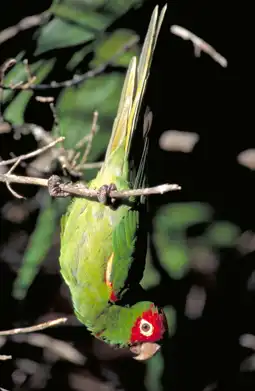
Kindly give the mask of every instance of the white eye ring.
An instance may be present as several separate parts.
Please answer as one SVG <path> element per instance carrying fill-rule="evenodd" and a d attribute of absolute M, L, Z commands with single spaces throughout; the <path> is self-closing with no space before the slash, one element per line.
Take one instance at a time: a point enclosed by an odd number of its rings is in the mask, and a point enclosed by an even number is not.
<path fill-rule="evenodd" d="M 154 328 L 152 324 L 147 321 L 143 319 L 142 319 L 140 323 L 140 330 L 141 334 L 147 337 L 149 337 L 153 334 Z"/>

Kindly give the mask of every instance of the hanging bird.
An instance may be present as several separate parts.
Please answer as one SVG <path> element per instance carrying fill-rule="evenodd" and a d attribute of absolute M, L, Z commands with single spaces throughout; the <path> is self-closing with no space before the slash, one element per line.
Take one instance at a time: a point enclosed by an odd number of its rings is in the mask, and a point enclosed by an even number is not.
<path fill-rule="evenodd" d="M 145 170 L 148 148 L 147 134 L 151 125 L 152 113 L 147 109 L 144 116 L 144 126 L 137 127 L 139 113 L 146 86 L 153 54 L 158 36 L 167 7 L 166 5 L 158 16 L 158 5 L 154 9 L 138 64 L 134 56 L 129 65 L 126 76 L 104 163 L 95 179 L 90 183 L 89 188 L 98 190 L 99 203 L 79 198 L 73 200 L 61 223 L 61 243 L 60 264 L 62 276 L 69 287 L 76 316 L 93 335 L 114 346 L 125 347 L 129 346 L 133 352 L 138 353 L 135 359 L 145 359 L 150 357 L 158 350 L 160 345 L 156 343 L 162 340 L 167 327 L 164 312 L 153 303 L 148 301 L 140 301 L 140 295 L 130 304 L 124 300 L 130 292 L 135 291 L 142 277 L 142 273 L 135 271 L 139 264 L 144 270 L 144 263 L 147 239 L 147 232 L 142 229 L 146 224 L 140 220 L 145 216 L 146 208 L 145 197 L 120 202 L 110 199 L 109 195 L 112 189 L 124 190 L 144 187 L 146 182 Z M 134 136 L 141 131 L 143 138 L 143 147 L 141 151 L 139 164 L 135 163 L 132 151 L 134 144 Z M 138 247 L 144 249 L 139 252 Z"/>

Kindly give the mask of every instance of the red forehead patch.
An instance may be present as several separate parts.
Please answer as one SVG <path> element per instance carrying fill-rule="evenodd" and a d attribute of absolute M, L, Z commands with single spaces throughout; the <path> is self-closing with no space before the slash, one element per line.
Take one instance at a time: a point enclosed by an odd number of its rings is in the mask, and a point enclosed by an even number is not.
<path fill-rule="evenodd" d="M 155 309 L 152 304 L 151 309 L 150 309 L 142 314 L 142 316 L 137 319 L 132 329 L 131 334 L 131 343 L 144 342 L 155 342 L 161 340 L 166 330 L 167 326 L 165 315 L 163 311 L 159 312 L 155 310 Z M 144 320 L 150 323 L 153 327 L 153 331 L 151 335 L 146 336 L 142 334 L 140 329 L 141 321 Z"/>

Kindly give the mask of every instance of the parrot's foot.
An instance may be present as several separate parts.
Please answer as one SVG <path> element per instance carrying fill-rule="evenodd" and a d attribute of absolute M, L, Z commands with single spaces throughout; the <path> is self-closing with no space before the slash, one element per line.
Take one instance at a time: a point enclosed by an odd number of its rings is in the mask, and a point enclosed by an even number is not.
<path fill-rule="evenodd" d="M 103 205 L 109 206 L 113 208 L 116 208 L 117 204 L 116 199 L 111 197 L 110 196 L 111 191 L 116 191 L 117 189 L 116 185 L 113 183 L 109 184 L 111 185 L 104 185 L 98 189 L 98 195 L 97 195 L 99 202 L 105 204 Z"/>
<path fill-rule="evenodd" d="M 48 183 L 48 189 L 50 196 L 55 197 L 66 197 L 70 196 L 70 193 L 66 192 L 61 189 L 60 185 L 64 184 L 63 183 L 60 177 L 56 175 L 53 175 L 49 178 Z"/>

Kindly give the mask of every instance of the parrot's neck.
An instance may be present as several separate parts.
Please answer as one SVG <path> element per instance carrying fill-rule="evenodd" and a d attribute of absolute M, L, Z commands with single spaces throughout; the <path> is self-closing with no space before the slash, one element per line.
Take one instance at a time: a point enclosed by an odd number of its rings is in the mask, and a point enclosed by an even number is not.
<path fill-rule="evenodd" d="M 112 345 L 116 345 L 120 347 L 124 347 L 129 345 L 131 340 L 132 329 L 141 314 L 141 308 L 147 309 L 153 304 L 149 302 L 139 302 L 130 307 L 124 307 L 109 303 L 95 303 L 94 310 L 86 311 L 86 315 L 83 310 L 79 311 L 76 307 L 75 312 L 77 317 L 88 329 L 96 337 Z"/>
<path fill-rule="evenodd" d="M 96 183 L 97 186 L 102 186 L 106 184 L 115 183 L 118 189 L 128 188 L 127 184 L 128 182 L 128 161 L 124 157 L 124 148 L 121 146 L 109 155 L 105 161 L 93 183 Z"/>

